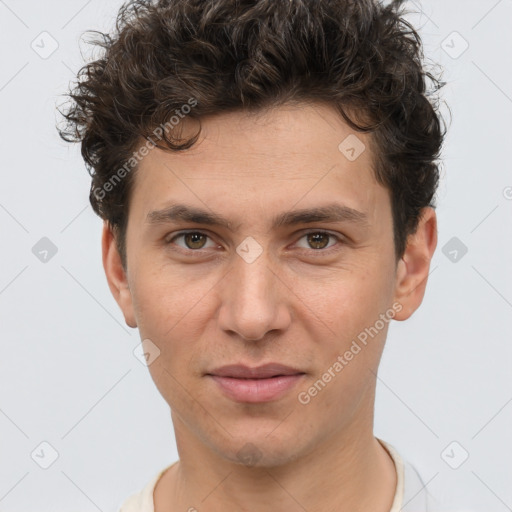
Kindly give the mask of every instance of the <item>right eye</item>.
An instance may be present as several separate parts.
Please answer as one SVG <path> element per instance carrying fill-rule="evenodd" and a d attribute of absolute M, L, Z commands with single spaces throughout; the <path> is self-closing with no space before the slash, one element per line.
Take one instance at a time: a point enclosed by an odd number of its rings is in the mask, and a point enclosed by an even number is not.
<path fill-rule="evenodd" d="M 200 252 L 205 248 L 206 239 L 210 238 L 207 234 L 200 231 L 187 231 L 176 234 L 169 240 L 166 239 L 166 245 L 174 244 L 175 240 L 182 238 L 186 246 L 176 244 L 180 251 L 189 252 Z"/>

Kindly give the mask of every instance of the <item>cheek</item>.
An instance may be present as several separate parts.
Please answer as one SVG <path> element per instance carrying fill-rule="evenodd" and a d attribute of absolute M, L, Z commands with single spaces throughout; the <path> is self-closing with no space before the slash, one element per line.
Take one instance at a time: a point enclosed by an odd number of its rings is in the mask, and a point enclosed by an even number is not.
<path fill-rule="evenodd" d="M 204 338 L 204 330 L 213 315 L 211 296 L 216 281 L 198 276 L 192 278 L 190 269 L 185 273 L 173 268 L 162 266 L 155 270 L 151 270 L 149 265 L 137 272 L 137 278 L 133 284 L 132 293 L 135 315 L 142 340 L 149 339 L 160 349 L 161 361 L 174 374 L 185 374 L 193 361 L 194 349 L 197 353 L 198 342 Z"/>
<path fill-rule="evenodd" d="M 180 323 L 186 315 L 188 309 L 187 304 L 189 296 L 184 294 L 182 289 L 177 283 L 162 279 L 163 276 L 152 273 L 144 273 L 140 272 L 136 281 L 131 288 L 134 311 L 141 339 L 149 339 L 157 345 L 163 356 L 170 349 L 169 341 L 175 338 L 176 333 L 179 329 Z"/>
<path fill-rule="evenodd" d="M 389 306 L 388 302 L 391 295 L 391 280 L 381 272 L 374 272 L 370 265 L 361 265 L 345 269 L 327 279 L 313 283 L 309 282 L 309 286 L 302 287 L 300 281 L 296 284 L 294 289 L 298 296 L 302 298 L 304 311 L 308 309 L 329 328 L 330 334 L 340 334 L 345 338 L 378 319 L 380 313 L 384 312 Z"/>
<path fill-rule="evenodd" d="M 372 377 L 370 370 L 376 371 L 382 353 L 388 326 L 393 316 L 388 315 L 387 321 L 382 321 L 381 315 L 390 312 L 391 280 L 384 272 L 374 270 L 371 265 L 362 265 L 344 274 L 340 274 L 339 278 L 323 282 L 305 301 L 308 307 L 301 310 L 309 317 L 302 320 L 306 328 L 315 329 L 308 333 L 317 346 L 318 364 L 316 368 L 320 376 L 329 370 L 337 376 L 331 380 L 335 383 L 331 387 L 342 386 L 346 392 L 351 388 L 356 392 L 362 381 Z M 343 369 L 337 372 L 332 367 L 339 357 L 344 357 Z"/>
<path fill-rule="evenodd" d="M 192 280 L 187 280 L 186 276 L 191 272 L 181 272 L 178 267 L 172 267 L 168 264 L 158 264 L 156 260 L 161 257 L 148 250 L 148 254 L 141 258 L 136 263 L 133 282 L 131 286 L 133 303 L 140 329 L 148 328 L 152 331 L 160 331 L 165 328 L 169 329 L 182 318 L 198 299 L 196 295 L 201 291 L 200 284 Z"/>
<path fill-rule="evenodd" d="M 315 372 L 300 390 L 311 398 L 311 402 L 303 412 L 313 417 L 317 414 L 328 414 L 337 420 L 332 423 L 338 425 L 351 421 L 361 404 L 364 404 L 363 397 L 370 393 L 374 382 L 382 352 L 389 322 L 381 322 L 380 315 L 389 309 L 386 302 L 387 292 L 385 282 L 378 282 L 370 273 L 358 278 L 342 280 L 338 283 L 323 287 L 322 293 L 315 297 L 311 297 L 311 308 L 323 321 L 311 335 L 316 346 L 315 353 Z M 323 324 L 329 326 L 328 331 Z"/>

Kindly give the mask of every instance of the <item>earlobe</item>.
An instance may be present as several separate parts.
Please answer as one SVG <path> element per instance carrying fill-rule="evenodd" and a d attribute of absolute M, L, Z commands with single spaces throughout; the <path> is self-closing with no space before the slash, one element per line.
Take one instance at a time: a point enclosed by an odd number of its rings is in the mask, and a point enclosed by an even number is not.
<path fill-rule="evenodd" d="M 437 223 L 436 214 L 433 208 L 428 207 L 423 209 L 416 232 L 409 236 L 404 254 L 398 264 L 396 275 L 395 292 L 394 300 L 402 305 L 402 309 L 394 316 L 395 320 L 407 320 L 420 306 L 424 296 L 428 279 L 431 260 L 437 245 Z"/>
<path fill-rule="evenodd" d="M 132 298 L 125 271 L 122 265 L 121 260 L 114 235 L 108 221 L 104 221 L 102 235 L 102 261 L 108 284 L 112 294 L 122 311 L 127 325 L 133 328 L 137 327 L 134 314 Z"/>

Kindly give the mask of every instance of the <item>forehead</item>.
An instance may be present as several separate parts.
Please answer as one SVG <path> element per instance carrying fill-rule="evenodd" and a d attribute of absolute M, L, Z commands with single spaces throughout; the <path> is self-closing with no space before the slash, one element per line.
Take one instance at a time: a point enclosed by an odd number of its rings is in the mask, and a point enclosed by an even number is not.
<path fill-rule="evenodd" d="M 347 206 L 357 210 L 375 208 L 376 203 L 387 198 L 387 192 L 375 181 L 373 165 L 373 147 L 370 135 L 357 133 L 348 126 L 334 108 L 322 104 L 288 105 L 257 113 L 235 112 L 202 118 L 200 138 L 190 149 L 182 151 L 166 151 L 154 149 L 140 162 L 135 177 L 132 194 L 134 208 L 143 208 L 146 214 L 169 201 L 170 197 L 183 200 L 185 196 L 198 206 L 227 210 L 229 204 L 234 204 L 248 214 L 248 203 L 264 212 L 266 207 L 286 209 L 295 206 L 306 207 L 322 199 L 329 202 L 339 196 Z M 184 139 L 197 133 L 199 123 L 185 118 L 177 133 Z"/>

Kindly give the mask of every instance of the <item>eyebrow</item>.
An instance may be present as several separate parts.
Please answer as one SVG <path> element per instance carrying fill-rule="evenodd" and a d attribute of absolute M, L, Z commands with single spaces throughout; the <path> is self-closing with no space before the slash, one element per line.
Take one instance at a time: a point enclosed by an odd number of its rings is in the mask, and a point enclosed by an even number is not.
<path fill-rule="evenodd" d="M 369 227 L 368 216 L 362 212 L 338 203 L 331 203 L 324 206 L 297 210 L 280 213 L 272 219 L 271 226 L 274 229 L 281 227 L 318 222 L 348 222 L 365 227 Z M 183 204 L 173 204 L 161 210 L 153 210 L 147 214 L 146 222 L 152 225 L 182 221 L 212 226 L 218 226 L 233 231 L 233 224 L 221 215 L 198 208 Z M 239 224 L 236 229 L 240 228 Z"/>

